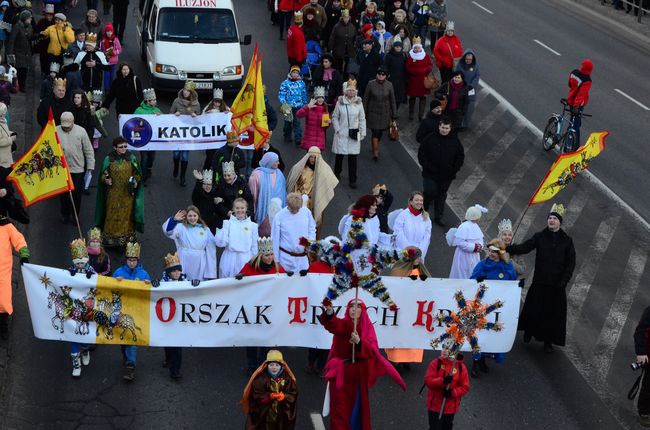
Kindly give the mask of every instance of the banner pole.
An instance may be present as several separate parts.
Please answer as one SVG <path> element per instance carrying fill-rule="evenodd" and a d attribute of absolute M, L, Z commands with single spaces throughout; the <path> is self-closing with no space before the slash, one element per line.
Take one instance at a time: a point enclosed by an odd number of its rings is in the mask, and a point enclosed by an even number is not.
<path fill-rule="evenodd" d="M 81 228 L 80 229 L 80 224 L 77 212 L 76 205 L 75 205 L 71 190 L 69 188 L 68 191 L 71 203 L 73 208 L 73 212 L 75 217 L 75 219 L 79 234 L 79 238 L 83 240 L 84 239 Z"/>

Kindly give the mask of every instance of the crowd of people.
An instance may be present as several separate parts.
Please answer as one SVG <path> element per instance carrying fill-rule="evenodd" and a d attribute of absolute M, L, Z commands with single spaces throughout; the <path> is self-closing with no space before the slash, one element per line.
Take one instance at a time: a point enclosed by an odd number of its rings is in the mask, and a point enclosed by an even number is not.
<path fill-rule="evenodd" d="M 422 170 L 422 189 L 400 199 L 406 207 L 391 210 L 395 198 L 386 184 L 378 184 L 354 202 L 338 223 L 339 242 L 345 240 L 358 217 L 371 246 L 411 250 L 386 274 L 426 280 L 429 275 L 425 260 L 430 247 L 433 223 L 445 228 L 444 209 L 448 188 L 465 161 L 460 132 L 470 127 L 480 73 L 476 52 L 463 49 L 453 21 L 448 19 L 445 0 L 367 2 L 278 0 L 268 3 L 272 21 L 287 44 L 288 76 L 279 86 L 277 111 L 284 119 L 284 144 L 293 144 L 305 155 L 287 170 L 279 149 L 268 142 L 256 151 L 239 149 L 240 137 L 231 131 L 223 148 L 206 150 L 202 169 L 190 171 L 192 205 L 169 214 L 159 233 L 173 240 L 175 250 L 162 257 L 160 277 L 142 267 L 137 233 L 143 233 L 145 210 L 143 189 L 152 176 L 156 152 L 143 150 L 138 158 L 128 150 L 128 140 L 117 135 L 96 176 L 95 228 L 71 244 L 71 276 L 111 275 L 119 280 L 141 280 L 163 289 L 167 282 L 188 281 L 195 286 L 206 280 L 272 274 L 333 273 L 334 269 L 309 252 L 300 239 L 314 240 L 324 236 L 323 218 L 338 215 L 326 212 L 343 173 L 343 159 L 347 156 L 349 187 L 358 188 L 357 159 L 368 133 L 373 160 L 378 161 L 383 135 L 396 136 L 400 106 L 407 105 L 409 122 L 417 119 L 418 160 Z M 11 305 L 11 252 L 18 251 L 22 263 L 30 261 L 27 244 L 11 221 L 29 222 L 12 187 L 5 180 L 14 160 L 11 146 L 15 138 L 8 129 L 10 93 L 24 91 L 31 58 L 21 47 L 36 46 L 43 78 L 36 117 L 43 128 L 51 110 L 75 188 L 72 201 L 66 194 L 60 202 L 62 224 L 74 223 L 96 166 L 95 154 L 108 134 L 103 124 L 114 101 L 116 114 L 160 115 L 155 89 L 145 88 L 128 63 L 119 61 L 123 31 L 102 23 L 96 10 L 89 7 L 84 21 L 73 27 L 57 5 L 45 4 L 43 18 L 34 25 L 29 9 L 13 10 L 14 24 L 4 51 L 15 59 L 0 85 L 0 210 L 1 261 L 0 268 L 0 335 L 6 339 Z M 566 289 L 576 262 L 572 240 L 561 228 L 565 208 L 554 204 L 544 229 L 523 243 L 514 244 L 512 221 L 505 219 L 486 238 L 478 223 L 486 209 L 477 205 L 468 208 L 462 223 L 445 234 L 449 245 L 455 248 L 449 278 L 484 280 L 519 280 L 522 287 L 526 270 L 520 255 L 536 250 L 535 272 L 519 322 L 525 341 L 542 340 L 545 352 L 565 343 Z M 333 429 L 349 428 L 350 421 L 370 429 L 369 388 L 385 373 L 403 387 L 400 373 L 423 360 L 422 350 L 391 349 L 382 354 L 362 300 L 349 302 L 341 318 L 327 305 L 319 321 L 335 336 L 330 352 L 310 348 L 305 370 L 329 380 Z M 247 428 L 294 428 L 299 383 L 279 351 L 246 347 L 247 370 L 251 378 L 241 399 L 248 416 Z M 503 362 L 503 354 L 484 354 L 467 369 L 451 344 L 444 344 L 442 355 L 429 364 L 425 379 L 430 428 L 451 428 L 462 397 L 469 391 L 469 375 L 475 378 L 490 371 L 485 358 Z M 222 90 L 215 88 L 211 101 L 202 109 L 194 82 L 186 81 L 167 114 L 196 116 L 229 110 Z M 174 151 L 169 173 L 183 187 L 187 185 L 190 150 Z M 72 376 L 79 377 L 90 361 L 90 345 L 71 343 Z M 182 348 L 165 348 L 164 364 L 173 379 L 181 379 Z M 137 358 L 135 346 L 122 346 L 125 380 L 134 381 Z M 277 125 L 275 103 L 264 97 L 270 130 Z M 124 264 L 112 265 L 108 251 L 124 250 Z M 573 72 L 584 81 L 590 77 L 592 62 Z M 328 146 L 335 155 L 333 169 L 322 156 Z M 586 105 L 585 88 L 575 83 L 573 90 Z"/>

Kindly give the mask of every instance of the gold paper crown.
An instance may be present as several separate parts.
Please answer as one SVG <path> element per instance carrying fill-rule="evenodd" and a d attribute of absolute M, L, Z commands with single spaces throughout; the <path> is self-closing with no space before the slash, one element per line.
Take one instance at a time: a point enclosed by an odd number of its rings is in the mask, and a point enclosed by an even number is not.
<path fill-rule="evenodd" d="M 417 44 L 422 45 L 421 40 L 422 39 L 418 36 L 414 36 L 412 41 L 412 45 L 416 45 Z"/>
<path fill-rule="evenodd" d="M 344 91 L 350 89 L 352 89 L 356 90 L 357 88 L 357 81 L 354 79 L 349 79 L 348 81 L 344 83 Z"/>
<path fill-rule="evenodd" d="M 128 242 L 126 245 L 126 250 L 125 254 L 126 258 L 135 258 L 139 259 L 140 257 L 140 244 L 136 242 Z"/>
<path fill-rule="evenodd" d="M 504 219 L 499 222 L 498 227 L 499 234 L 500 234 L 504 231 L 512 231 L 512 223 L 510 219 Z"/>
<path fill-rule="evenodd" d="M 258 254 L 262 255 L 273 254 L 273 243 L 271 238 L 269 237 L 262 237 L 258 238 Z"/>
<path fill-rule="evenodd" d="M 230 130 L 232 131 L 227 132 L 227 142 L 230 143 L 238 142 L 240 141 L 240 137 L 238 133 L 234 130 Z"/>
<path fill-rule="evenodd" d="M 562 217 L 564 217 L 566 211 L 563 205 L 564 204 L 553 204 L 550 211 L 551 213 L 554 212 L 558 214 Z"/>
<path fill-rule="evenodd" d="M 97 42 L 97 34 L 95 33 L 88 33 L 86 34 L 85 43 L 88 44 L 96 44 Z"/>
<path fill-rule="evenodd" d="M 88 262 L 88 255 L 85 240 L 81 239 L 75 239 L 69 244 L 70 248 L 72 259 L 74 263 L 83 262 Z"/>
<path fill-rule="evenodd" d="M 176 253 L 172 254 L 168 253 L 163 257 L 164 269 L 166 270 L 172 267 L 178 266 L 182 265 L 181 264 L 180 260 Z"/>
<path fill-rule="evenodd" d="M 269 362 L 278 362 L 280 363 L 284 361 L 283 356 L 281 352 L 277 350 L 269 350 L 266 357 L 266 361 Z"/>
<path fill-rule="evenodd" d="M 195 91 L 196 89 L 196 84 L 194 81 L 190 80 L 189 80 L 185 82 L 184 89 L 191 91 Z"/>
<path fill-rule="evenodd" d="M 92 242 L 94 240 L 102 242 L 101 241 L 101 231 L 99 228 L 95 227 L 88 232 L 88 242 Z"/>
<path fill-rule="evenodd" d="M 66 85 L 67 83 L 66 79 L 59 78 L 55 78 L 53 82 L 53 88 L 55 89 L 59 88 L 66 89 Z"/>

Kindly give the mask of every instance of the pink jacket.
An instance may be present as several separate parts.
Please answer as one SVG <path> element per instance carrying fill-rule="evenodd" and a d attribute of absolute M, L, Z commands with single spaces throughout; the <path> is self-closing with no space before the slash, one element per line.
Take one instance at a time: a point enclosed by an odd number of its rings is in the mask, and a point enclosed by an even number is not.
<path fill-rule="evenodd" d="M 328 112 L 325 104 L 322 105 L 316 105 L 314 108 L 310 109 L 308 105 L 305 105 L 298 110 L 296 114 L 297 118 L 305 118 L 305 126 L 302 141 L 300 147 L 306 150 L 313 146 L 317 146 L 322 151 L 324 151 L 326 142 L 325 133 L 327 127 L 322 127 L 322 116 Z"/>

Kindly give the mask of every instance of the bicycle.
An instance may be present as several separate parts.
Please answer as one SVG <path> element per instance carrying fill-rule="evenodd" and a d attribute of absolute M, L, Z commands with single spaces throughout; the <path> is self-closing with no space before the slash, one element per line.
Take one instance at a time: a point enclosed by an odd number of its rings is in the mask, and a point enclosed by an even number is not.
<path fill-rule="evenodd" d="M 572 120 L 571 109 L 568 103 L 564 98 L 560 100 L 563 106 L 562 114 L 553 113 L 549 119 L 543 133 L 542 144 L 545 151 L 549 151 L 560 144 L 560 153 L 568 153 L 576 150 L 580 143 L 576 141 L 576 133 L 574 127 L 574 121 Z M 574 117 L 591 117 L 591 115 L 579 111 Z M 567 130 L 563 133 L 564 122 L 568 123 Z"/>

